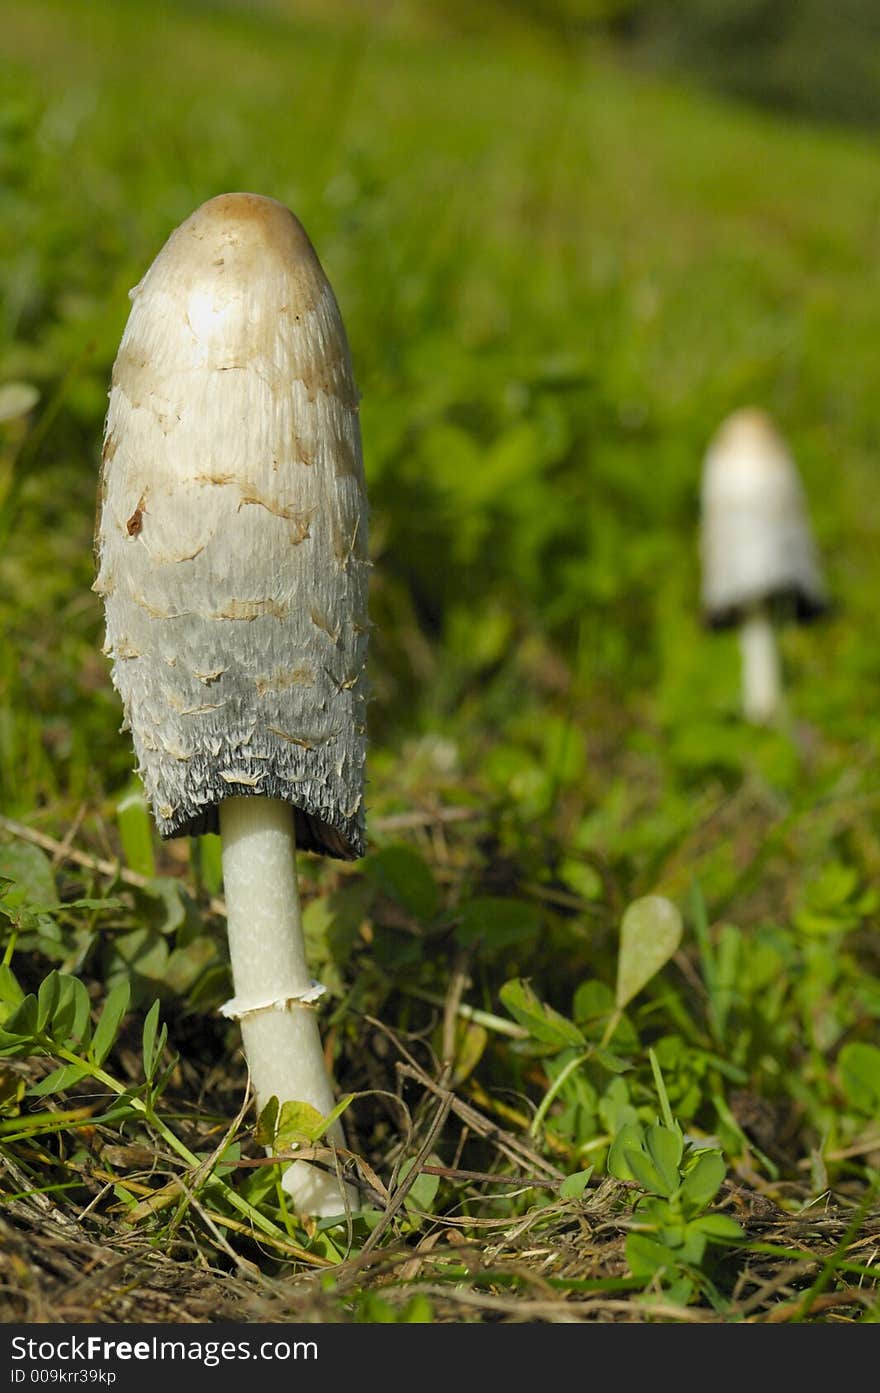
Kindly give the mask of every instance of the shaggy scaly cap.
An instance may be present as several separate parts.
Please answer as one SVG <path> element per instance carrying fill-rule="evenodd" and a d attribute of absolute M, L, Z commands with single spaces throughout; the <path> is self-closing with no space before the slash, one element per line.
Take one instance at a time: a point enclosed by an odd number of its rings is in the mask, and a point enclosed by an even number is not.
<path fill-rule="evenodd" d="M 305 232 L 290 210 L 268 198 L 242 193 L 222 195 L 204 204 L 173 233 L 132 295 L 133 304 L 114 368 L 104 442 L 95 590 L 104 597 L 108 653 L 153 811 L 163 838 L 218 830 L 217 804 L 227 796 L 259 795 L 287 800 L 295 807 L 299 845 L 343 858 L 363 854 L 367 612 L 367 515 L 355 386 L 344 329 L 334 295 Z"/>
<path fill-rule="evenodd" d="M 709 446 L 703 472 L 701 498 L 702 607 L 708 621 L 718 627 L 736 622 L 747 607 L 767 601 L 792 599 L 798 618 L 810 618 L 826 608 L 827 598 L 812 539 L 802 486 L 794 461 L 767 414 L 755 408 L 742 408 L 724 421 Z"/>

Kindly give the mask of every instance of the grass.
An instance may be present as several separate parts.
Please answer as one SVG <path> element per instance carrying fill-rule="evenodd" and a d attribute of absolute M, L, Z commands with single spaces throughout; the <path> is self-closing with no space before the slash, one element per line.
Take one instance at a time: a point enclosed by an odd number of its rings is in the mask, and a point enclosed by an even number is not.
<path fill-rule="evenodd" d="M 0 2 L 6 69 L 0 112 L 0 382 L 32 382 L 41 398 L 31 414 L 0 424 L 0 874 L 6 878 L 0 1000 L 0 1318 L 78 1321 L 296 1319 L 329 1321 L 876 1321 L 879 1154 L 878 711 L 875 346 L 880 328 L 875 255 L 880 179 L 871 145 L 850 133 L 778 121 L 629 74 L 606 53 L 558 52 L 518 30 L 481 39 L 354 21 L 346 7 L 240 13 L 231 7 Z M 347 1105 L 348 1165 L 362 1203 L 347 1229 L 300 1223 L 288 1210 L 264 1145 L 306 1138 L 322 1158 L 320 1124 L 292 1113 L 252 1126 L 236 1033 L 215 1011 L 229 993 L 216 843 L 157 845 L 131 780 L 132 757 L 106 667 L 91 552 L 97 461 L 109 370 L 134 284 L 172 228 L 207 196 L 241 187 L 290 204 L 307 225 L 343 307 L 361 390 L 373 533 L 370 855 L 354 868 L 302 861 L 311 959 L 331 994 L 325 1034 Z M 789 708 L 781 728 L 757 732 L 738 721 L 736 641 L 699 629 L 695 505 L 702 450 L 723 413 L 749 400 L 770 408 L 792 442 L 837 609 L 826 626 L 783 633 Z M 632 950 L 619 935 L 628 906 L 656 893 L 677 904 L 684 926 L 632 992 Z"/>

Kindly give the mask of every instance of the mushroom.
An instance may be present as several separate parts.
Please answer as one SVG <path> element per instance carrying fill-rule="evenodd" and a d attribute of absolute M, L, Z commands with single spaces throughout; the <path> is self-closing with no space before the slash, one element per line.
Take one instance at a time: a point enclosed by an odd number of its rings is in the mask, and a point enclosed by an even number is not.
<path fill-rule="evenodd" d="M 727 417 L 708 446 L 703 472 L 701 494 L 702 608 L 707 623 L 715 629 L 738 625 L 742 662 L 742 699 L 745 718 L 754 723 L 770 723 L 779 714 L 782 682 L 773 620 L 790 615 L 803 622 L 825 612 L 828 602 L 811 535 L 803 491 L 795 463 L 769 416 L 756 408 L 743 408 Z"/>
<path fill-rule="evenodd" d="M 273 1097 L 309 1103 L 326 1116 L 335 1105 L 313 1005 L 322 991 L 308 972 L 297 889 L 296 847 L 347 860 L 363 854 L 367 614 L 367 516 L 356 390 L 343 323 L 330 285 L 302 225 L 282 203 L 250 193 L 229 193 L 207 201 L 174 231 L 131 296 L 132 306 L 114 367 L 104 439 L 95 590 L 104 598 L 107 652 L 155 820 L 163 839 L 220 831 L 234 997 L 222 1010 L 239 1021 L 258 1111 Z M 284 1185 L 303 1214 L 340 1213 L 346 1196 L 336 1176 L 297 1160 L 285 1172 Z"/>

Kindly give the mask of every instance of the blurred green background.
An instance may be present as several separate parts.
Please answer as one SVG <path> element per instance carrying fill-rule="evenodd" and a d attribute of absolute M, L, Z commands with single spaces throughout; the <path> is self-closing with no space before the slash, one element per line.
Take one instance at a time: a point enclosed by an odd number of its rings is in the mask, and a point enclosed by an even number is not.
<path fill-rule="evenodd" d="M 610 1010 L 621 911 L 633 898 L 659 889 L 687 910 L 686 948 L 647 991 L 617 1044 L 630 1055 L 632 1095 L 650 1118 L 657 1106 L 644 1050 L 656 1042 L 678 1116 L 719 1133 L 729 1156 L 745 1145 L 732 1092 L 772 1103 L 767 1146 L 796 1184 L 822 1192 L 829 1172 L 877 1184 L 877 1140 L 864 1139 L 880 1098 L 880 955 L 877 936 L 880 526 L 877 344 L 880 340 L 877 19 L 865 0 L 435 0 L 418 3 L 0 0 L 0 395 L 16 382 L 34 389 L 36 405 L 0 424 L 0 813 L 110 856 L 120 854 L 117 808 L 135 762 L 104 656 L 91 544 L 108 377 L 134 286 L 173 228 L 204 200 L 225 190 L 252 190 L 285 201 L 305 223 L 340 300 L 358 376 L 372 521 L 370 859 L 347 880 L 309 860 L 304 875 L 310 948 L 333 997 L 343 1078 L 363 1067 L 359 1011 L 419 1029 L 461 960 L 472 963 L 474 1001 L 497 1014 L 500 982 L 531 974 L 537 993 L 580 1022 Z M 781 633 L 789 712 L 779 729 L 749 729 L 740 718 L 736 635 L 705 633 L 698 618 L 698 485 L 705 445 L 725 413 L 750 402 L 772 412 L 801 469 L 835 611 L 825 623 Z M 222 934 L 183 971 L 173 953 L 206 943 L 204 917 L 152 885 L 153 847 L 127 861 L 146 875 L 158 928 L 138 897 L 109 921 L 18 942 L 30 986 L 51 960 L 109 981 L 132 970 L 138 1008 L 179 991 L 197 1015 L 224 998 Z M 552 1122 L 565 1156 L 595 1155 L 596 1090 Z M 535 1093 L 534 1075 L 504 1034 L 481 1062 L 489 1086 Z M 451 804 L 462 819 L 415 830 L 407 815 Z M 217 864 L 192 858 L 197 889 L 219 889 Z M 626 1086 L 615 1083 L 601 1125 L 612 1135 Z M 20 847 L 4 842 L 2 871 L 23 877 Z M 869 1084 L 847 1078 L 844 1059 L 868 1060 Z M 54 895 L 52 873 L 41 861 L 36 903 Z M 215 1053 L 207 1014 L 194 1025 Z"/>
<path fill-rule="evenodd" d="M 788 771 L 791 744 L 739 729 L 735 640 L 703 635 L 697 622 L 697 487 L 704 444 L 723 414 L 746 401 L 768 407 L 789 439 L 803 473 L 839 617 L 824 629 L 783 635 L 794 715 L 825 738 L 816 759 L 845 742 L 847 763 L 869 772 L 876 744 L 877 442 L 875 363 L 880 172 L 871 138 L 810 119 L 794 121 L 707 94 L 712 83 L 735 87 L 744 51 L 753 77 L 774 54 L 795 76 L 811 4 L 513 3 L 395 5 L 330 3 L 66 3 L 1 4 L 4 70 L 0 115 L 0 375 L 40 390 L 36 411 L 2 426 L 0 780 L 7 813 L 113 798 L 132 768 L 101 648 L 101 608 L 89 588 L 96 470 L 109 372 L 134 285 L 172 228 L 209 195 L 243 187 L 285 200 L 307 225 L 343 306 L 363 398 L 363 428 L 373 519 L 373 802 L 387 788 L 381 754 L 416 736 L 450 741 L 430 767 L 483 767 L 506 789 L 516 770 L 536 787 L 533 814 L 556 816 L 559 760 L 570 770 L 575 822 L 634 761 L 650 757 L 649 783 L 666 778 L 686 821 L 692 780 L 741 773 L 745 749 Z M 786 101 L 835 112 L 821 92 L 853 82 L 843 39 L 862 30 L 867 63 L 871 15 L 852 3 L 824 27 L 842 48 L 809 41 L 828 83 Z"/>

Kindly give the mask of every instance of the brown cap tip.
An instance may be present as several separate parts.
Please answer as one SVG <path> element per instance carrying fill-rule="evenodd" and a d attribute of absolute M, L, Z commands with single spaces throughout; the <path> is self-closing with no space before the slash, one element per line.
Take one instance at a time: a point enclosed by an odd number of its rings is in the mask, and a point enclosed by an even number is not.
<path fill-rule="evenodd" d="M 285 205 L 272 198 L 247 192 L 232 192 L 218 195 L 205 202 L 180 226 L 179 233 L 186 233 L 196 242 L 226 243 L 262 249 L 276 249 L 286 257 L 315 256 L 311 243 L 301 223 Z"/>

